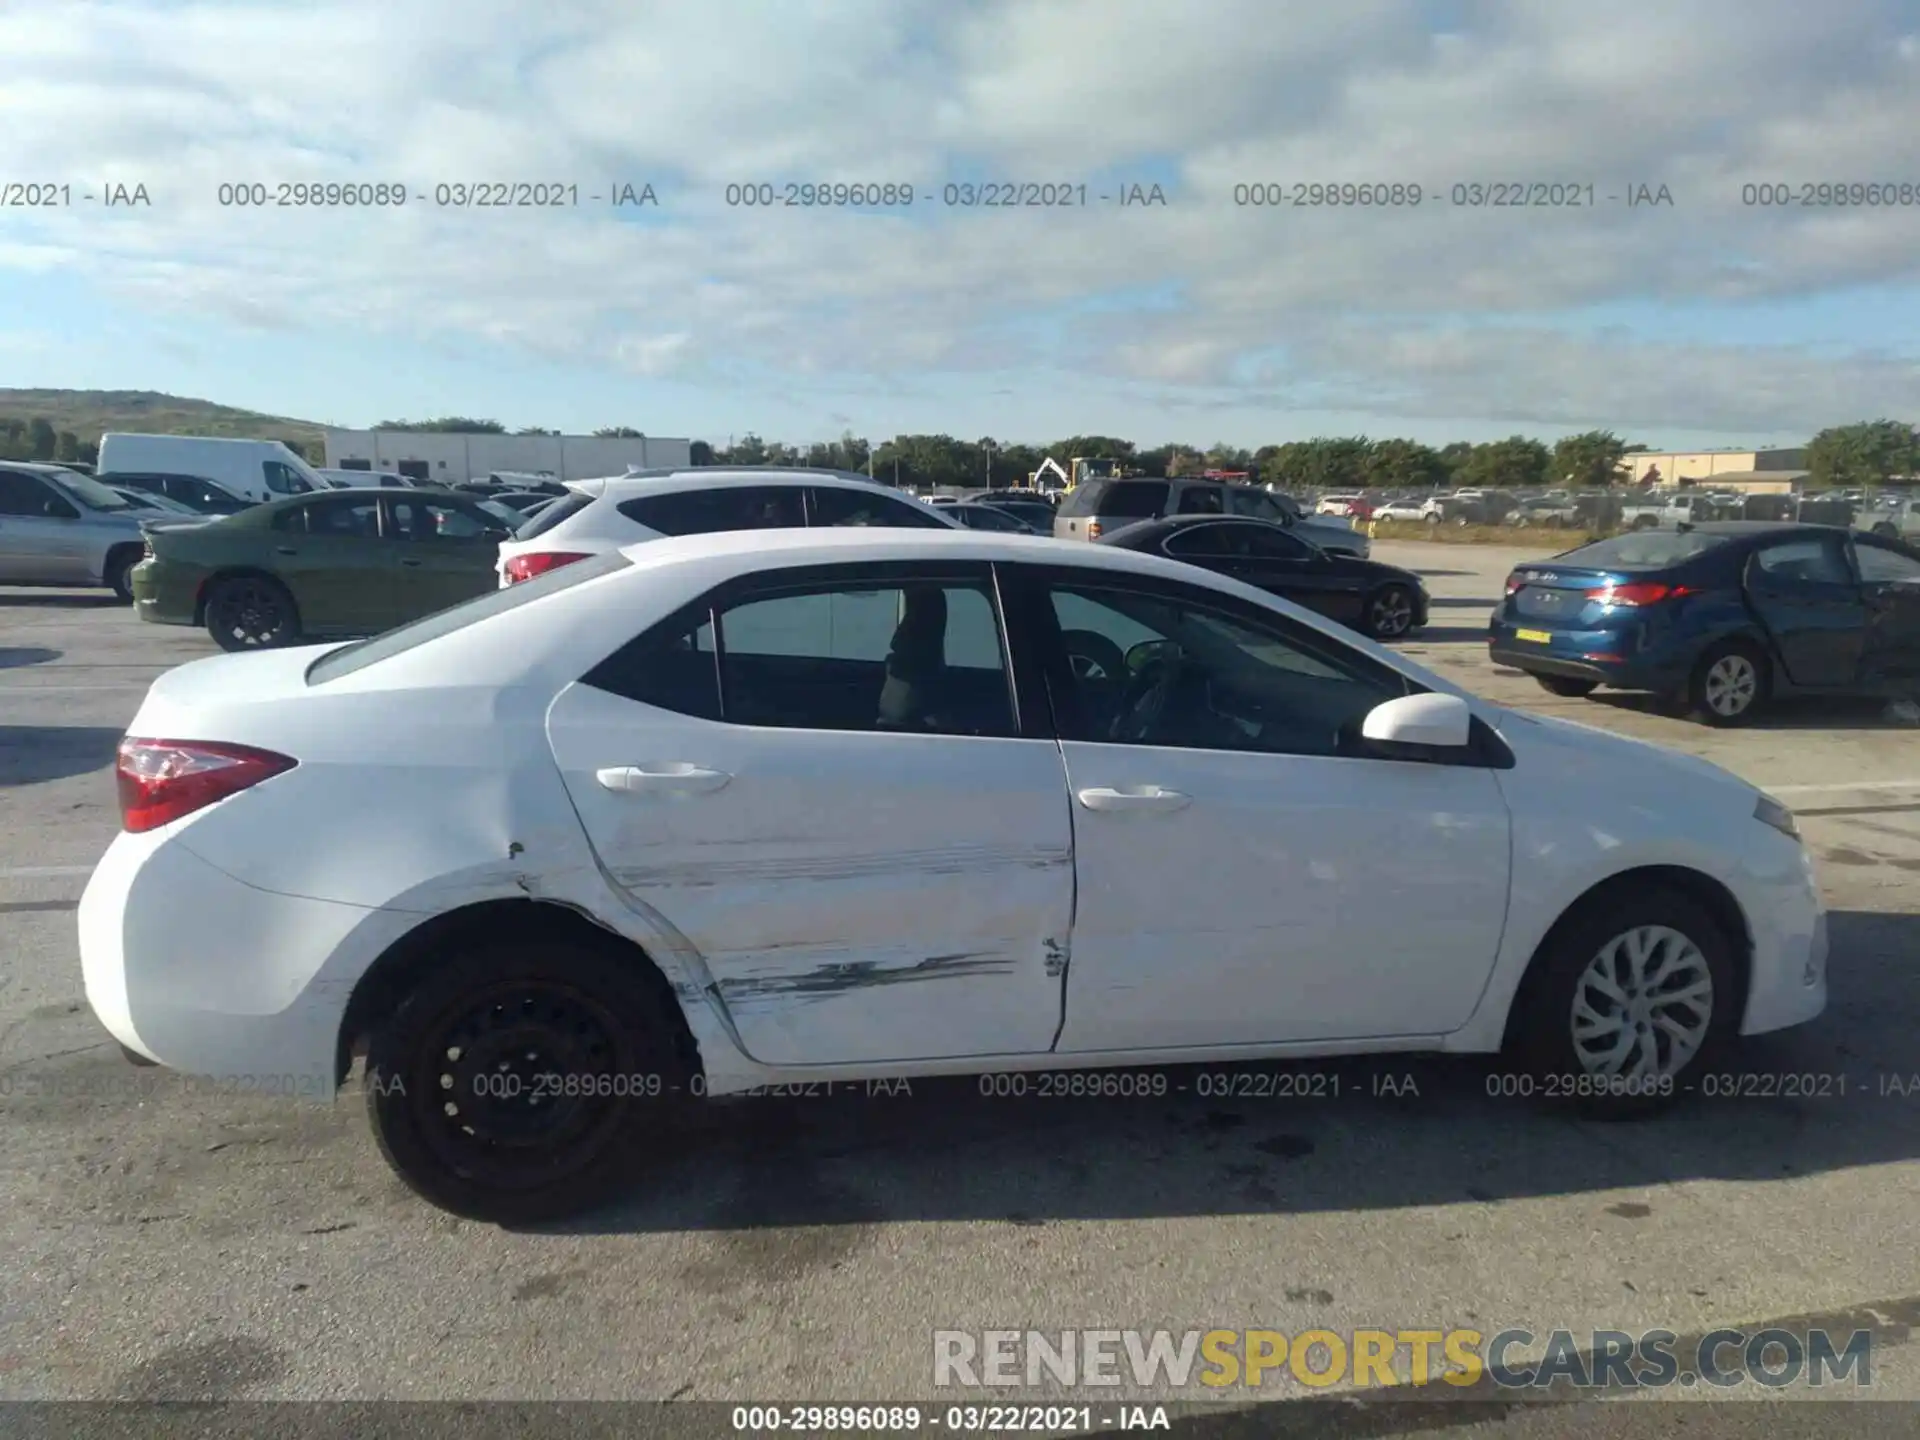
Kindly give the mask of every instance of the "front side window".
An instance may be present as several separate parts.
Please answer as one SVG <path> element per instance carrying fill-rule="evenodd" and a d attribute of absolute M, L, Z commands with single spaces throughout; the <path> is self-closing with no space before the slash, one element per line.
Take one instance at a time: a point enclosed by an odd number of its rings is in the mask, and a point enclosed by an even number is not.
<path fill-rule="evenodd" d="M 1889 583 L 1920 584 L 1920 561 L 1892 549 L 1863 543 L 1854 547 L 1861 580 L 1867 583 Z"/>
<path fill-rule="evenodd" d="M 43 517 L 47 514 L 46 505 L 55 497 L 53 491 L 35 476 L 16 471 L 0 470 L 0 515 L 20 517 Z"/>
<path fill-rule="evenodd" d="M 1188 486 L 1181 494 L 1179 502 L 1179 514 L 1221 514 L 1225 512 L 1224 497 L 1221 486 Z"/>
<path fill-rule="evenodd" d="M 1753 563 L 1756 569 L 1774 583 L 1820 586 L 1850 585 L 1854 582 L 1839 541 L 1825 537 L 1813 537 L 1769 546 L 1756 552 Z"/>
<path fill-rule="evenodd" d="M 1330 757 L 1356 753 L 1359 724 L 1372 708 L 1413 691 L 1404 677 L 1321 637 L 1248 621 L 1205 602 L 1117 588 L 1056 584 L 1051 598 L 1070 660 L 1071 689 L 1062 722 L 1070 738 L 1103 743 Z"/>
<path fill-rule="evenodd" d="M 1193 525 L 1176 531 L 1163 543 L 1165 554 L 1182 559 L 1207 559 L 1244 558 L 1248 553 L 1244 527 L 1217 523 Z"/>
<path fill-rule="evenodd" d="M 945 522 L 930 510 L 881 491 L 852 486 L 840 487 L 816 486 L 809 489 L 809 524 L 818 527 L 838 527 L 947 528 Z"/>
<path fill-rule="evenodd" d="M 314 503 L 303 507 L 307 516 L 307 527 L 310 535 L 372 539 L 380 536 L 379 502 L 373 498 L 359 499 L 338 498 Z"/>
<path fill-rule="evenodd" d="M 269 460 L 263 462 L 263 476 L 267 489 L 272 493 L 280 495 L 294 495 L 308 492 L 313 488 L 297 470 L 281 461 Z"/>
<path fill-rule="evenodd" d="M 483 538 L 490 525 L 484 517 L 459 506 L 415 498 L 396 499 L 389 502 L 392 508 L 395 538 L 417 542 L 470 542 Z M 504 522 L 495 521 L 492 528 L 507 528 Z"/>
<path fill-rule="evenodd" d="M 1288 510 L 1269 493 L 1248 487 L 1235 486 L 1228 489 L 1227 495 L 1229 512 L 1233 514 L 1258 518 L 1277 520 L 1289 518 Z"/>

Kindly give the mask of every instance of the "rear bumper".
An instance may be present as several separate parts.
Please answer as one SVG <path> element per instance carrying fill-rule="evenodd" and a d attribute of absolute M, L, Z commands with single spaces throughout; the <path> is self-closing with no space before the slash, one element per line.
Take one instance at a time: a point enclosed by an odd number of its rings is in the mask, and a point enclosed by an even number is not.
<path fill-rule="evenodd" d="M 1551 640 L 1544 643 L 1521 640 L 1517 634 L 1524 627 L 1496 618 L 1489 625 L 1489 657 L 1493 664 L 1538 674 L 1593 681 L 1615 688 L 1662 693 L 1676 692 L 1687 683 L 1699 645 L 1693 640 L 1648 647 L 1641 632 L 1625 630 L 1583 632 L 1553 631 Z"/>
<path fill-rule="evenodd" d="M 130 576 L 135 614 L 141 620 L 156 623 L 190 626 L 197 624 L 198 594 L 198 574 L 186 575 L 158 566 L 150 559 L 134 567 Z"/>

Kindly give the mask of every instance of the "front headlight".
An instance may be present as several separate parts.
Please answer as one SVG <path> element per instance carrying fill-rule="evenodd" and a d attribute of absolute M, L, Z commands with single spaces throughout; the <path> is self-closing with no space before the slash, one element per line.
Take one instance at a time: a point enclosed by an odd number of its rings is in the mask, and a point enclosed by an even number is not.
<path fill-rule="evenodd" d="M 1754 818 L 1796 841 L 1800 836 L 1792 811 L 1786 806 L 1772 797 L 1762 793 L 1757 796 Z"/>

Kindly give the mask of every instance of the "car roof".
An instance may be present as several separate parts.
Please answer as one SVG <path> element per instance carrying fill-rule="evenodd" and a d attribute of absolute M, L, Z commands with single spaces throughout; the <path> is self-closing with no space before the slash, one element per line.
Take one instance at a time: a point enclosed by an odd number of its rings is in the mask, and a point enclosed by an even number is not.
<path fill-rule="evenodd" d="M 679 469 L 640 471 L 621 475 L 566 481 L 567 488 L 593 496 L 623 499 L 643 494 L 694 488 L 728 488 L 774 484 L 817 485 L 855 489 L 874 489 L 912 499 L 906 493 L 882 482 L 854 472 L 788 467 L 692 467 Z"/>
<path fill-rule="evenodd" d="M 4 460 L 0 462 L 5 468 L 29 471 L 56 478 L 62 475 L 69 475 L 77 473 L 61 465 L 49 462 Z"/>
<path fill-rule="evenodd" d="M 726 531 L 637 542 L 622 548 L 622 554 L 639 566 L 694 564 L 710 560 L 726 562 L 743 555 L 753 555 L 768 568 L 854 562 L 937 560 L 1075 565 L 1193 578 L 1193 568 L 1173 560 L 1099 545 L 1064 546 L 1052 537 L 955 528 L 927 529 L 876 526 L 799 529 Z"/>
<path fill-rule="evenodd" d="M 1847 534 L 1852 533 L 1845 527 L 1790 521 L 1739 520 L 1735 521 L 1708 521 L 1691 524 L 1684 533 L 1693 533 L 1739 537 L 1753 537 L 1782 532 L 1800 531 L 1812 534 Z"/>

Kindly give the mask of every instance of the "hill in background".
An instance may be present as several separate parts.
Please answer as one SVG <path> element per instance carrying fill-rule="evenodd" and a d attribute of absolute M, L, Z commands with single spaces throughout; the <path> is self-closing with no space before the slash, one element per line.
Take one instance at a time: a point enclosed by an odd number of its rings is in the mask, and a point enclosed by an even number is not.
<path fill-rule="evenodd" d="M 310 454 L 324 453 L 324 426 L 312 421 L 268 415 L 201 400 L 147 391 L 0 389 L 0 422 L 46 419 L 56 431 L 69 431 L 85 445 L 94 445 L 106 431 L 203 435 L 215 437 L 281 439 Z"/>

